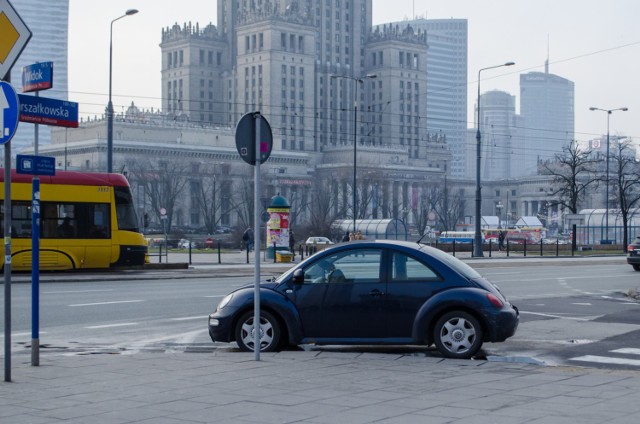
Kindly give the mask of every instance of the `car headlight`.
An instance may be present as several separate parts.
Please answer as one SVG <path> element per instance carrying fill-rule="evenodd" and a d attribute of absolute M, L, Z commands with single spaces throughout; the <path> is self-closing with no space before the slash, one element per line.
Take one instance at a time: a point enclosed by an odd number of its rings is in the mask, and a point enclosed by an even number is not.
<path fill-rule="evenodd" d="M 225 296 L 219 303 L 216 309 L 218 311 L 222 309 L 230 302 L 233 297 L 233 294 L 228 294 L 230 295 Z"/>

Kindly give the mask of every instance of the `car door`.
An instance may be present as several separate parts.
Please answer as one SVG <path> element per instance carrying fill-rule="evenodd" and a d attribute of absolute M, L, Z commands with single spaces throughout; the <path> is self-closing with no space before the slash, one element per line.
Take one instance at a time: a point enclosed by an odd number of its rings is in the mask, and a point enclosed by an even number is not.
<path fill-rule="evenodd" d="M 386 292 L 386 321 L 388 328 L 388 337 L 403 340 L 410 339 L 416 314 L 428 298 L 444 287 L 444 280 L 429 263 L 420 260 L 404 252 L 396 250 L 389 250 L 389 266 L 386 273 L 388 282 Z"/>
<path fill-rule="evenodd" d="M 355 339 L 384 337 L 384 284 L 381 278 L 382 249 L 357 248 L 338 252 L 322 257 L 303 268 L 305 278 L 303 283 L 287 294 L 297 308 L 303 327 L 304 337 L 308 339 Z"/>
<path fill-rule="evenodd" d="M 333 254 L 330 259 L 335 266 L 328 280 L 325 295 L 322 306 L 323 330 L 323 336 L 332 339 L 373 339 L 386 337 L 386 330 L 384 313 L 385 297 L 385 285 L 381 275 L 383 250 L 379 248 L 369 248 L 364 247 L 350 249 Z"/>

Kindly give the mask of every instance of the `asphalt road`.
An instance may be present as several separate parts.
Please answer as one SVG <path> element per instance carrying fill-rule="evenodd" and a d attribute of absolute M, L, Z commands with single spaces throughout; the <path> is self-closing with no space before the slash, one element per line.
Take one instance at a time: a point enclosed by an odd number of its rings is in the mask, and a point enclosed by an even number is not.
<path fill-rule="evenodd" d="M 497 284 L 521 312 L 521 324 L 516 335 L 505 343 L 485 344 L 482 354 L 494 361 L 540 362 L 553 365 L 564 364 L 603 368 L 640 369 L 640 303 L 625 296 L 629 289 L 638 287 L 638 274 L 621 261 L 580 266 L 570 266 L 550 263 L 543 266 L 523 266 L 517 262 L 492 265 L 485 261 L 480 272 Z M 40 332 L 41 354 L 54 354 L 188 350 L 231 349 L 233 345 L 213 344 L 209 339 L 206 327 L 207 315 L 222 297 L 235 287 L 254 281 L 250 276 L 215 277 L 206 271 L 198 274 L 174 273 L 172 278 L 139 279 L 140 275 L 128 274 L 115 279 L 95 277 L 81 281 L 66 281 L 58 275 L 57 280 L 41 284 Z M 12 339 L 15 355 L 30 353 L 31 329 L 31 288 L 29 284 L 17 283 L 12 286 Z M 430 356 L 439 355 L 431 348 L 323 347 L 305 346 L 304 349 L 394 351 L 407 350 Z"/>

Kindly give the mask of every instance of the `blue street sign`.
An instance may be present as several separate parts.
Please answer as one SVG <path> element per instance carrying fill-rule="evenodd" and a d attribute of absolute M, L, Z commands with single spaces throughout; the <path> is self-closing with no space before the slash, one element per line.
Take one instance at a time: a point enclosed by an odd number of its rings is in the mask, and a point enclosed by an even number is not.
<path fill-rule="evenodd" d="M 41 63 L 38 63 L 26 66 L 22 68 L 22 92 L 28 92 L 37 91 L 49 89 L 53 87 L 53 62 L 45 62 Z"/>
<path fill-rule="evenodd" d="M 55 175 L 55 158 L 53 157 L 26 155 L 16 155 L 16 172 L 19 174 L 42 175 L 51 176 Z"/>
<path fill-rule="evenodd" d="M 0 80 L 0 144 L 6 144 L 14 135 L 18 126 L 19 108 L 19 99 L 13 87 L 8 83 Z"/>
<path fill-rule="evenodd" d="M 49 125 L 73 128 L 78 128 L 78 103 L 50 98 L 38 97 L 29 95 L 19 94 L 20 108 L 19 121 L 25 122 Z"/>

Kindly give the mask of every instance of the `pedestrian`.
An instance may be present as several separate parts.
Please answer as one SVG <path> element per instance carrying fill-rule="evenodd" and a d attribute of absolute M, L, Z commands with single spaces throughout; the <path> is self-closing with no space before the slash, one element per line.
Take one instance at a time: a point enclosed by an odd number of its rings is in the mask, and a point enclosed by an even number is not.
<path fill-rule="evenodd" d="M 361 230 L 358 230 L 355 236 L 355 240 L 363 240 L 363 236 Z"/>
<path fill-rule="evenodd" d="M 502 251 L 504 248 L 505 233 L 504 231 L 500 231 L 498 236 L 499 244 L 499 251 Z"/>
<path fill-rule="evenodd" d="M 344 242 L 348 242 L 350 239 L 350 235 L 349 231 L 346 231 L 346 232 L 341 241 Z"/>
<path fill-rule="evenodd" d="M 248 252 L 249 252 L 254 249 L 253 248 L 254 237 L 252 228 L 248 227 L 243 234 L 242 239 L 246 247 L 247 251 Z"/>
<path fill-rule="evenodd" d="M 289 249 L 293 255 L 292 259 L 296 258 L 295 257 L 295 243 L 294 232 L 292 231 L 290 231 L 289 236 Z"/>

